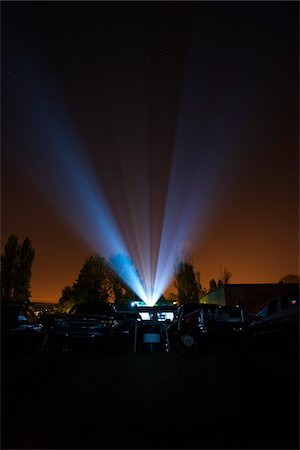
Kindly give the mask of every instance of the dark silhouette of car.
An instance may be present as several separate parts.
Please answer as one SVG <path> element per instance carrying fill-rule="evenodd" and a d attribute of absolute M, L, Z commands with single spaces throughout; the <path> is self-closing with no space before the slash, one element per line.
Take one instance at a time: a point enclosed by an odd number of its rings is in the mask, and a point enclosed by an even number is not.
<path fill-rule="evenodd" d="M 299 345 L 299 293 L 292 292 L 288 295 L 283 295 L 275 297 L 268 301 L 257 311 L 253 320 L 249 327 L 253 344 L 258 348 L 261 346 L 274 346 L 283 345 L 288 347 L 291 349 L 298 349 Z"/>
<path fill-rule="evenodd" d="M 1 304 L 1 342 L 2 356 L 5 359 L 34 352 L 39 350 L 43 337 L 43 327 L 31 308 L 26 304 Z"/>
<path fill-rule="evenodd" d="M 131 335 L 134 334 L 136 323 L 137 322 L 141 322 L 142 318 L 138 312 L 117 312 L 116 319 L 118 320 L 119 324 L 119 332 L 121 336 Z"/>
<path fill-rule="evenodd" d="M 137 330 L 141 325 L 142 320 L 140 315 L 138 312 L 123 308 L 121 310 L 117 308 L 117 312 L 116 319 L 119 323 L 118 332 L 116 337 L 117 345 L 118 350 L 124 352 L 134 352 L 134 344 L 136 337 Z"/>
<path fill-rule="evenodd" d="M 110 303 L 98 303 L 80 303 L 73 306 L 68 314 L 55 315 L 50 323 L 43 347 L 44 351 L 52 350 L 61 352 L 68 351 L 74 351 L 84 349 L 104 348 L 109 351 L 115 350 L 119 331 L 119 322 L 117 319 L 117 313 L 115 307 Z"/>

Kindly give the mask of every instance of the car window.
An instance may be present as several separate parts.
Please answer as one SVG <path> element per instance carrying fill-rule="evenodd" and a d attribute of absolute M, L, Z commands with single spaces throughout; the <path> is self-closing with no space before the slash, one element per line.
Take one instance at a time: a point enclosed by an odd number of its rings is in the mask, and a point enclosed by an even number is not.
<path fill-rule="evenodd" d="M 240 308 L 228 307 L 221 307 L 225 314 L 226 312 L 228 315 L 228 320 L 234 322 L 240 322 L 242 319 L 241 313 L 241 309 Z"/>
<path fill-rule="evenodd" d="M 259 317 L 263 318 L 267 317 L 268 313 L 268 308 L 269 307 L 265 306 L 256 313 L 257 317 Z"/>
<path fill-rule="evenodd" d="M 184 315 L 185 315 L 197 310 L 200 310 L 200 307 L 203 305 L 198 304 L 194 305 L 196 304 L 186 304 L 188 305 L 184 305 Z"/>
<path fill-rule="evenodd" d="M 278 300 L 280 299 L 276 298 L 272 300 L 271 300 L 268 306 L 268 315 L 270 316 L 276 313 L 277 311 Z"/>

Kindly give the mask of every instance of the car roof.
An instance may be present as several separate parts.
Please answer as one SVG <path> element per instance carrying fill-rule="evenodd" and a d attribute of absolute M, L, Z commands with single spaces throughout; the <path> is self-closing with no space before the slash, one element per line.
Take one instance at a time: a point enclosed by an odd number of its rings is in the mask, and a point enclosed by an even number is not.
<path fill-rule="evenodd" d="M 137 312 L 156 312 L 154 311 L 161 312 L 159 311 L 174 312 L 177 308 L 178 307 L 171 306 L 137 306 L 136 309 Z"/>
<path fill-rule="evenodd" d="M 80 314 L 82 313 L 87 314 L 101 314 L 112 313 L 116 312 L 116 310 L 113 304 L 109 303 L 98 303 L 94 302 L 96 303 L 78 303 L 74 305 L 73 306 L 69 312 L 69 314 L 75 310 Z"/>

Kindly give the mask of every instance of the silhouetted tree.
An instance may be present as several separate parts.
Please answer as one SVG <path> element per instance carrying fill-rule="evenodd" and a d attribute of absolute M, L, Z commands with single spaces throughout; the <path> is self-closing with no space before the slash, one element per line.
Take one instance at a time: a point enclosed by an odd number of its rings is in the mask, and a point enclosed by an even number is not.
<path fill-rule="evenodd" d="M 209 282 L 209 290 L 212 291 L 216 289 L 217 288 L 217 284 L 215 280 L 216 279 L 211 279 Z"/>
<path fill-rule="evenodd" d="M 197 271 L 195 274 L 197 284 L 199 291 L 200 294 L 202 291 L 202 285 L 200 279 L 200 273 Z"/>
<path fill-rule="evenodd" d="M 136 295 L 128 285 L 112 270 L 111 271 L 110 278 L 111 288 L 111 292 L 113 299 L 114 297 L 114 302 L 116 305 L 127 304 L 135 298 L 136 298 Z"/>
<path fill-rule="evenodd" d="M 133 265 L 127 256 L 124 260 L 124 255 L 116 255 L 108 262 L 103 256 L 95 255 L 87 258 L 76 280 L 72 286 L 67 286 L 63 289 L 61 297 L 59 301 L 65 310 L 69 310 L 75 303 L 98 302 L 102 302 L 113 301 L 117 304 L 126 304 L 136 296 L 132 290 L 115 271 L 114 269 L 120 270 L 124 269 L 124 276 L 128 275 L 127 272 L 131 273 L 128 265 L 130 261 L 130 266 L 132 270 Z"/>
<path fill-rule="evenodd" d="M 143 285 L 143 282 L 139 273 L 135 267 L 133 262 L 127 255 L 122 253 L 118 253 L 110 257 L 109 263 L 111 268 L 111 281 L 112 291 L 116 304 L 127 304 L 133 299 L 137 297 L 137 296 L 131 288 L 130 285 L 134 284 L 136 280 L 140 280 Z"/>
<path fill-rule="evenodd" d="M 74 296 L 74 291 L 72 286 L 68 285 L 62 290 L 62 294 L 59 300 L 59 302 L 64 309 L 66 308 L 68 309 L 76 303 L 76 299 Z"/>
<path fill-rule="evenodd" d="M 69 309 L 74 303 L 104 302 L 108 301 L 110 286 L 110 268 L 105 258 L 99 255 L 94 255 L 87 258 L 75 282 L 72 286 L 67 286 L 63 289 L 61 297 L 59 301 L 65 309 Z"/>
<path fill-rule="evenodd" d="M 300 279 L 299 275 L 289 274 L 288 274 L 281 278 L 280 282 L 285 283 L 293 283 L 298 284 L 300 283 Z"/>
<path fill-rule="evenodd" d="M 192 264 L 182 261 L 177 264 L 175 268 L 175 272 L 174 276 L 175 280 L 174 284 L 177 289 L 178 293 L 178 300 L 179 304 L 195 303 L 199 303 L 199 298 L 200 294 L 199 290 L 199 286 L 197 282 L 195 273 Z"/>
<path fill-rule="evenodd" d="M 8 240 L 4 248 L 4 253 L 1 257 L 1 301 L 14 301 L 15 274 L 18 257 L 18 239 L 16 235 L 11 235 Z"/>
<path fill-rule="evenodd" d="M 12 234 L 8 239 L 4 249 L 4 253 L 1 257 L 1 300 L 5 302 L 28 302 L 31 296 L 30 288 L 30 284 L 32 273 L 32 266 L 34 259 L 35 253 L 29 238 L 26 238 L 21 245 L 19 245 L 17 235 Z"/>
<path fill-rule="evenodd" d="M 221 281 L 223 285 L 228 284 L 229 284 L 229 281 L 232 276 L 232 273 L 228 271 L 226 267 L 225 266 L 223 270 L 221 266 L 220 273 L 221 271 Z"/>
<path fill-rule="evenodd" d="M 32 275 L 32 266 L 34 259 L 35 255 L 35 251 L 32 247 L 31 242 L 29 238 L 25 238 L 23 244 L 19 248 L 19 260 L 16 268 L 15 287 L 15 297 L 17 301 L 29 300 L 31 295 L 30 288 L 30 283 Z"/>
<path fill-rule="evenodd" d="M 102 256 L 97 255 L 93 256 L 90 256 L 85 262 L 73 286 L 74 296 L 81 302 L 107 302 L 109 295 L 109 273 L 110 269 L 106 260 Z"/>
<path fill-rule="evenodd" d="M 220 278 L 218 281 L 218 288 L 222 286 L 222 282 Z"/>

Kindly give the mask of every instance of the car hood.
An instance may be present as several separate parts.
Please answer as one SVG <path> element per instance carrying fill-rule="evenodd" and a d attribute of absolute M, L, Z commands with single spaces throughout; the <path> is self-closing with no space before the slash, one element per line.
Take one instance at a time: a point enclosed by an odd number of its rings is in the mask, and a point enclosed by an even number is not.
<path fill-rule="evenodd" d="M 113 318 L 115 317 L 106 315 L 86 314 L 74 314 L 65 316 L 64 315 L 64 319 L 68 321 L 75 321 L 73 322 L 80 321 L 97 321 L 101 320 L 111 321 L 115 319 Z"/>

